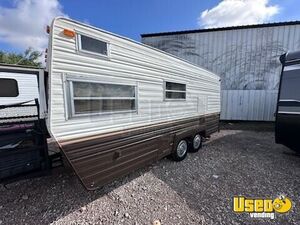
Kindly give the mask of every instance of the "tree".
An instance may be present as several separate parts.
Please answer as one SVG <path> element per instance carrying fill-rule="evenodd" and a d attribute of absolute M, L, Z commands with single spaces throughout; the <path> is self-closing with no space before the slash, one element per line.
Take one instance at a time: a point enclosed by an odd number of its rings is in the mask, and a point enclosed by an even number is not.
<path fill-rule="evenodd" d="M 9 53 L 2 51 L 0 51 L 0 63 L 10 64 L 19 65 L 24 65 L 38 67 L 42 67 L 42 63 L 40 61 L 40 57 L 42 56 L 42 52 L 37 51 L 32 48 L 29 48 L 25 50 L 24 53 Z"/>

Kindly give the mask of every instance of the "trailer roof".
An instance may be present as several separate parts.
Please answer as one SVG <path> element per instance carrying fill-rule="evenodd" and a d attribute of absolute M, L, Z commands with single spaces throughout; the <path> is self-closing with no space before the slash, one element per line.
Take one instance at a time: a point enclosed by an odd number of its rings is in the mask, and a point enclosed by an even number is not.
<path fill-rule="evenodd" d="M 246 29 L 259 28 L 272 27 L 281 26 L 296 25 L 300 25 L 300 21 L 289 21 L 287 22 L 283 22 L 269 23 L 261 24 L 245 25 L 239 26 L 221 27 L 215 28 L 201 29 L 187 30 L 181 31 L 161 32 L 155 33 L 151 33 L 141 34 L 141 37 L 151 37 L 160 36 L 175 35 L 180 34 L 199 33 L 207 32 L 222 31 L 231 30 Z"/>
<path fill-rule="evenodd" d="M 82 26 L 88 27 L 95 30 L 114 36 L 142 46 L 153 50 L 157 52 L 159 52 L 170 57 L 174 58 L 201 69 L 204 70 L 214 76 L 219 76 L 209 70 L 205 69 L 205 68 L 200 66 L 197 64 L 183 58 L 177 56 L 173 54 L 171 54 L 167 52 L 143 43 L 129 38 L 127 37 L 116 34 L 91 25 L 68 18 L 61 16 L 59 16 L 53 19 L 51 27 L 53 27 L 56 20 L 65 20 L 73 23 L 78 24 Z M 300 20 L 299 23 L 300 25 Z"/>
<path fill-rule="evenodd" d="M 14 64 L 10 64 L 0 63 L 0 67 L 7 67 L 20 68 L 31 69 L 40 70 L 45 68 L 43 68 L 34 66 L 24 65 Z"/>

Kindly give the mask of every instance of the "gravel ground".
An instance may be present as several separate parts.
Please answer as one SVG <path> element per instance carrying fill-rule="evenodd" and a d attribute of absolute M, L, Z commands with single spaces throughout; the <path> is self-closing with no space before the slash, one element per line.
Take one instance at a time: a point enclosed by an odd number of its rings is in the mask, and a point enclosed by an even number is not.
<path fill-rule="evenodd" d="M 51 176 L 20 181 L 8 185 L 7 189 L 0 185 L 0 224 L 151 224 L 156 220 L 160 220 L 162 224 L 227 224 L 299 224 L 300 220 L 299 206 L 300 194 L 300 157 L 281 145 L 274 144 L 274 136 L 271 125 L 257 124 L 231 124 L 224 124 L 221 132 L 214 135 L 198 153 L 189 154 L 185 160 L 177 163 L 164 158 L 153 165 L 134 172 L 107 185 L 97 191 L 89 192 L 85 190 L 73 173 L 62 168 L 54 170 Z M 276 214 L 276 219 L 253 219 L 247 214 L 236 214 L 232 212 L 232 196 L 242 195 L 248 197 L 276 198 L 279 194 L 284 194 L 293 200 L 293 208 L 288 214 L 280 215 Z"/>

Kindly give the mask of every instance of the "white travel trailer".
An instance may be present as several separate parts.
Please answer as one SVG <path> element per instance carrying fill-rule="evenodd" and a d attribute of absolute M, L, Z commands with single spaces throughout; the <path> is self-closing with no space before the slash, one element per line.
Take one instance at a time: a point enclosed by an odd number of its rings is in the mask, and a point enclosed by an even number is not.
<path fill-rule="evenodd" d="M 47 64 L 47 68 L 49 76 L 48 97 L 48 112 L 46 118 L 47 129 L 52 137 L 56 140 L 64 154 L 86 188 L 91 190 L 133 170 L 168 155 L 172 155 L 173 159 L 179 161 L 185 158 L 188 151 L 196 151 L 201 147 L 203 138 L 218 130 L 218 124 L 220 112 L 220 81 L 218 76 L 206 70 L 164 52 L 131 40 L 73 20 L 59 17 L 54 20 L 50 28 Z"/>

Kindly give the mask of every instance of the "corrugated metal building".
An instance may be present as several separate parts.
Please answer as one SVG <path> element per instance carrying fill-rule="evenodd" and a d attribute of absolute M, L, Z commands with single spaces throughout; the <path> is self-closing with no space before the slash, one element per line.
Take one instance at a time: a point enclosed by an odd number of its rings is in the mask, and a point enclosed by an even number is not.
<path fill-rule="evenodd" d="M 243 120 L 266 121 L 273 121 L 276 104 L 281 68 L 279 56 L 287 51 L 294 51 L 300 49 L 300 21 L 288 22 L 219 28 L 147 34 L 142 34 L 142 42 L 146 44 L 160 49 L 190 61 L 212 71 L 221 77 L 221 99 L 222 103 L 221 110 L 221 119 L 226 120 Z"/>

